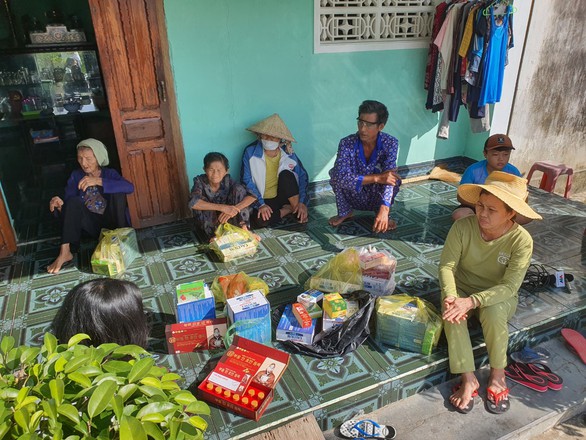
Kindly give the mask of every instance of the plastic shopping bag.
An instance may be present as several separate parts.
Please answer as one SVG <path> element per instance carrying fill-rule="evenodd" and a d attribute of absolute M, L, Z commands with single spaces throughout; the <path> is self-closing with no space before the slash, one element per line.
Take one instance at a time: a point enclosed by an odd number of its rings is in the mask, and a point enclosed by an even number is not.
<path fill-rule="evenodd" d="M 102 229 L 100 236 L 99 242 L 91 258 L 92 271 L 98 274 L 112 276 L 119 274 L 125 271 L 140 254 L 138 247 L 136 234 L 134 228 L 120 228 L 112 230 Z"/>
<path fill-rule="evenodd" d="M 258 241 L 250 231 L 240 228 L 229 223 L 225 223 L 219 225 L 215 232 L 215 239 L 210 243 L 209 248 L 218 255 L 221 261 L 226 262 L 245 256 L 252 255 L 256 252 L 258 245 Z"/>
<path fill-rule="evenodd" d="M 216 303 L 225 303 L 227 299 L 242 295 L 242 294 L 256 290 L 260 290 L 266 297 L 269 292 L 269 287 L 263 280 L 257 277 L 253 277 L 249 276 L 243 272 L 239 272 L 241 273 L 219 276 L 217 276 L 213 281 L 211 287 Z"/>
<path fill-rule="evenodd" d="M 420 298 L 403 294 L 381 297 L 376 300 L 376 340 L 381 343 L 393 346 L 403 350 L 421 353 L 427 355 L 431 354 L 439 339 L 443 325 L 441 315 L 431 303 Z"/>
<path fill-rule="evenodd" d="M 358 290 L 353 292 L 341 295 L 345 300 L 356 301 L 359 307 L 358 311 L 353 314 L 339 326 L 333 327 L 319 333 L 314 336 L 312 344 L 308 345 L 297 342 L 289 341 L 280 342 L 292 350 L 299 353 L 319 358 L 327 358 L 343 356 L 354 351 L 367 339 L 370 334 L 369 321 L 374 309 L 375 303 L 375 299 L 366 290 Z M 273 310 L 272 317 L 273 326 L 277 328 L 279 322 L 282 314 L 285 308 L 285 304 Z"/>
<path fill-rule="evenodd" d="M 309 279 L 305 286 L 305 290 L 312 289 L 316 289 L 325 292 L 332 292 L 345 293 L 363 289 L 363 283 L 362 274 L 360 266 L 359 252 L 353 248 L 349 248 L 334 256 L 311 277 Z"/>

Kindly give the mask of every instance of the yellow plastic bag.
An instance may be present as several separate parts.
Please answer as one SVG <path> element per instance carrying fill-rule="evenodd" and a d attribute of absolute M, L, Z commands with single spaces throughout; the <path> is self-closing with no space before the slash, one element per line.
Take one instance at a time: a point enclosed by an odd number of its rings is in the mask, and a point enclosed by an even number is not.
<path fill-rule="evenodd" d="M 411 295 L 399 294 L 378 298 L 375 306 L 376 316 L 376 340 L 381 343 L 393 346 L 403 350 L 416 352 L 429 355 L 437 345 L 443 325 L 441 316 L 433 305 L 427 301 Z"/>
<path fill-rule="evenodd" d="M 306 289 L 316 289 L 325 292 L 331 292 L 346 293 L 362 289 L 363 287 L 363 282 L 358 251 L 353 248 L 349 248 L 334 256 L 314 275 L 309 279 L 305 286 Z"/>
<path fill-rule="evenodd" d="M 213 281 L 211 287 L 216 303 L 225 303 L 227 299 L 242 295 L 242 294 L 256 290 L 260 290 L 266 297 L 269 292 L 269 287 L 263 280 L 257 277 L 253 277 L 249 276 L 243 272 L 239 272 L 238 274 L 233 274 L 216 277 Z"/>
<path fill-rule="evenodd" d="M 210 243 L 209 248 L 218 255 L 221 261 L 226 262 L 245 256 L 252 255 L 256 252 L 258 245 L 258 241 L 251 232 L 228 223 L 225 223 L 218 226 L 215 232 L 215 240 Z"/>
<path fill-rule="evenodd" d="M 99 242 L 91 258 L 92 271 L 97 274 L 112 276 L 117 275 L 125 271 L 140 253 L 138 247 L 136 234 L 134 228 L 120 228 L 113 230 L 102 229 L 100 235 Z"/>

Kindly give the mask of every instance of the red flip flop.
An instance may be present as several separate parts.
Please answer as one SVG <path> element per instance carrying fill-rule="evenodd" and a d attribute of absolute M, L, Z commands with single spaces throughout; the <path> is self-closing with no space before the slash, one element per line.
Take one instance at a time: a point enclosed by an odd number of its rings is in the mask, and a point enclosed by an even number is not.
<path fill-rule="evenodd" d="M 546 392 L 548 389 L 548 383 L 546 379 L 539 375 L 534 373 L 526 364 L 516 363 L 510 363 L 505 369 L 505 376 L 513 381 L 539 392 Z"/>
<path fill-rule="evenodd" d="M 566 328 L 564 328 L 560 331 L 562 335 L 568 344 L 575 350 L 576 354 L 580 357 L 582 361 L 586 364 L 586 339 L 582 334 L 575 330 Z"/>
<path fill-rule="evenodd" d="M 548 387 L 553 390 L 557 391 L 563 389 L 563 379 L 558 375 L 552 372 L 550 368 L 543 364 L 539 363 L 532 363 L 527 365 L 534 373 L 545 378 L 547 382 Z"/>

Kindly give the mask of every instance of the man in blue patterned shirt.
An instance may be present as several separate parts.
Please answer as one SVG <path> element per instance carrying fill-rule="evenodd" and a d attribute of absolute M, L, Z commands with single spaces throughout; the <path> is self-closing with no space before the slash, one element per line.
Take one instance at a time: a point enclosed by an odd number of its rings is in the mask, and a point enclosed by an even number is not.
<path fill-rule="evenodd" d="M 373 226 L 373 232 L 377 233 L 395 229 L 397 224 L 389 217 L 390 209 L 398 192 L 401 181 L 396 171 L 396 162 L 398 150 L 398 140 L 394 137 L 382 132 L 388 118 L 388 111 L 385 105 L 377 101 L 367 100 L 359 106 L 357 122 L 358 128 L 357 132 L 342 139 L 339 144 L 337 156 L 334 166 L 330 171 L 330 183 L 335 195 L 338 214 L 329 220 L 330 225 L 336 227 L 353 215 L 353 210 L 373 211 L 375 215 Z"/>

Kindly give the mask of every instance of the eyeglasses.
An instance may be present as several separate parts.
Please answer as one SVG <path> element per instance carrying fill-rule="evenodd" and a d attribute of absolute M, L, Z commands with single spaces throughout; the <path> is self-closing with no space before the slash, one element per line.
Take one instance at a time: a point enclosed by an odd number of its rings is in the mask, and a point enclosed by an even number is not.
<path fill-rule="evenodd" d="M 377 122 L 371 122 L 363 120 L 359 118 L 357 118 L 357 124 L 359 128 L 364 127 L 365 127 L 368 129 L 370 129 L 379 125 L 379 123 Z"/>

